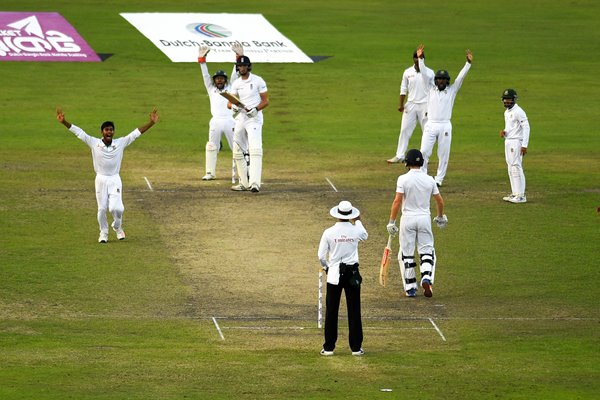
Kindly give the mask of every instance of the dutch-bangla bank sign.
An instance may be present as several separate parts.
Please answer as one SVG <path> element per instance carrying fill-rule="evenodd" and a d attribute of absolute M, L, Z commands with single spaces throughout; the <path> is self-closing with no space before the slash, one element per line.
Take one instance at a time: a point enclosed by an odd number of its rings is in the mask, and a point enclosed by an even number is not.
<path fill-rule="evenodd" d="M 0 12 L 0 61 L 46 61 L 81 62 L 101 62 L 100 58 L 70 24 L 59 13 L 45 12 Z"/>
<path fill-rule="evenodd" d="M 231 45 L 236 42 L 243 46 L 245 55 L 249 56 L 252 62 L 291 63 L 313 63 L 312 59 L 305 54 L 290 40 L 284 36 L 260 14 L 209 14 L 187 13 L 124 13 L 120 15 L 134 26 L 158 48 L 173 62 L 197 62 L 198 54 L 198 48 L 202 45 L 208 46 L 211 50 L 207 58 L 207 62 L 230 62 L 234 60 Z"/>

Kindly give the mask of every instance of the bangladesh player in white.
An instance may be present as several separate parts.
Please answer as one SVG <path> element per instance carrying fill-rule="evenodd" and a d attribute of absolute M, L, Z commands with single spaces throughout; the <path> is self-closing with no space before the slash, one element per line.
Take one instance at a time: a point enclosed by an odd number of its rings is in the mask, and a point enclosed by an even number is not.
<path fill-rule="evenodd" d="M 99 243 L 107 243 L 109 229 L 107 217 L 107 212 L 111 213 L 113 217 L 112 227 L 120 241 L 126 238 L 122 226 L 122 220 L 124 209 L 122 198 L 122 182 L 119 174 L 125 148 L 131 144 L 158 121 L 159 117 L 156 107 L 150 114 L 150 121 L 121 138 L 113 138 L 115 131 L 113 122 L 109 121 L 104 122 L 101 127 L 102 138 L 92 137 L 77 126 L 67 121 L 61 109 L 57 108 L 57 120 L 73 133 L 91 149 L 94 169 L 96 173 L 95 186 L 98 209 L 97 217 L 100 229 Z"/>
<path fill-rule="evenodd" d="M 446 174 L 449 161 L 452 136 L 452 126 L 451 121 L 453 105 L 457 94 L 472 64 L 473 56 L 471 50 L 466 50 L 466 62 L 453 84 L 450 84 L 450 78 L 449 73 L 445 70 L 438 70 L 435 75 L 433 85 L 431 82 L 431 76 L 426 73 L 423 54 L 424 45 L 420 44 L 417 50 L 417 54 L 419 58 L 419 66 L 423 72 L 422 77 L 425 84 L 429 87 L 428 108 L 427 114 L 428 120 L 423 133 L 420 150 L 423 154 L 424 160 L 423 170 L 427 173 L 428 163 L 429 159 L 432 153 L 436 140 L 438 144 L 437 152 L 438 158 L 438 165 L 437 172 L 434 178 L 438 186 L 442 186 Z"/>
<path fill-rule="evenodd" d="M 398 111 L 403 113 L 397 148 L 395 156 L 387 160 L 388 164 L 399 163 L 404 161 L 405 154 L 408 148 L 409 141 L 418 122 L 423 132 L 427 119 L 427 105 L 429 86 L 424 84 L 421 74 L 416 50 L 413 55 L 413 61 L 414 65 L 406 69 L 403 74 L 400 89 L 399 107 Z M 427 74 L 432 77 L 434 74 L 432 70 L 427 67 Z"/>
<path fill-rule="evenodd" d="M 444 201 L 433 178 L 425 173 L 421 168 L 425 159 L 418 149 L 412 149 L 407 152 L 405 162 L 409 171 L 397 178 L 396 194 L 392 204 L 389 222 L 386 228 L 391 236 L 399 232 L 396 222 L 399 211 L 402 211 L 400 222 L 400 250 L 398 258 L 403 277 L 403 284 L 405 292 L 408 297 L 415 297 L 417 292 L 415 252 L 415 246 L 420 258 L 420 269 L 421 275 L 420 284 L 424 291 L 424 297 L 432 297 L 432 287 L 434 283 L 436 261 L 430 215 L 430 200 L 432 196 L 436 202 L 437 214 L 433 221 L 441 228 L 445 228 L 448 219 L 444 213 Z"/>
<path fill-rule="evenodd" d="M 233 135 L 235 124 L 232 112 L 227 106 L 228 101 L 219 94 L 225 90 L 229 91 L 232 83 L 238 76 L 235 65 L 231 74 L 231 78 L 229 81 L 226 73 L 222 70 L 217 70 L 211 77 L 206 64 L 206 56 L 210 50 L 206 45 L 199 46 L 199 55 L 198 60 L 202 73 L 204 83 L 209 97 L 212 117 L 209 123 L 209 137 L 205 147 L 205 165 L 206 173 L 201 179 L 207 181 L 216 179 L 217 156 L 219 151 L 222 135 L 225 135 L 227 141 L 230 149 L 233 149 Z M 240 44 L 236 43 L 232 45 L 232 49 L 236 54 L 236 60 L 243 54 L 243 48 Z M 232 180 L 234 184 L 235 170 L 235 163 L 233 163 Z"/>
<path fill-rule="evenodd" d="M 504 138 L 505 142 L 505 157 L 508 168 L 508 172 L 512 193 L 508 196 L 504 197 L 503 200 L 513 203 L 526 203 L 526 198 L 525 194 L 526 182 L 522 165 L 523 157 L 527 152 L 530 133 L 530 127 L 527 116 L 523 109 L 516 102 L 518 97 L 517 92 L 513 89 L 507 89 L 503 92 L 502 99 L 505 110 L 504 114 L 505 124 L 504 130 L 500 131 L 500 136 Z"/>
<path fill-rule="evenodd" d="M 266 82 L 259 76 L 251 73 L 252 65 L 250 59 L 246 56 L 241 56 L 236 63 L 240 77 L 232 83 L 231 93 L 238 98 L 246 108 L 242 108 L 229 104 L 237 114 L 235 118 L 236 122 L 234 133 L 233 155 L 240 181 L 240 185 L 233 185 L 232 190 L 239 191 L 250 190 L 256 193 L 260 191 L 262 172 L 263 147 L 262 143 L 263 109 L 269 105 L 268 92 Z M 244 157 L 244 151 L 247 147 L 250 161 L 249 168 Z"/>

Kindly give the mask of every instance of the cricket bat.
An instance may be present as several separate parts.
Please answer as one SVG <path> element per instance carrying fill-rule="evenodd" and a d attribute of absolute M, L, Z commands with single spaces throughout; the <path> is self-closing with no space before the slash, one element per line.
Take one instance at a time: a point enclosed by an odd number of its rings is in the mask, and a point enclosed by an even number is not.
<path fill-rule="evenodd" d="M 320 330 L 322 328 L 323 312 L 322 314 L 323 306 L 323 270 L 321 267 L 319 270 L 318 295 L 318 305 L 317 322 L 317 326 Z"/>
<path fill-rule="evenodd" d="M 246 108 L 244 104 L 234 95 L 230 93 L 227 91 L 224 91 L 220 92 L 220 95 L 227 99 L 228 101 L 237 106 L 241 108 Z"/>
<path fill-rule="evenodd" d="M 379 280 L 380 284 L 385 287 L 386 285 L 388 273 L 390 261 L 392 236 L 389 235 L 388 241 L 383 253 L 380 267 Z"/>

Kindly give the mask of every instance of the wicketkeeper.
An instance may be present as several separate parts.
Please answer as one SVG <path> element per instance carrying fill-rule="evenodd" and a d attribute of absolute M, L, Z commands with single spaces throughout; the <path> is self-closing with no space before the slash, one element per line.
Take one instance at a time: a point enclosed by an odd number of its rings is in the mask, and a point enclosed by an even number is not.
<path fill-rule="evenodd" d="M 387 229 L 391 235 L 396 235 L 399 230 L 396 224 L 398 213 L 402 209 L 402 215 L 400 221 L 400 251 L 398 255 L 398 259 L 403 278 L 403 283 L 406 296 L 415 298 L 417 290 L 415 251 L 416 246 L 420 259 L 420 270 L 421 274 L 420 285 L 423 289 L 425 297 L 432 297 L 432 287 L 434 282 L 436 261 L 433 236 L 430 215 L 430 200 L 432 196 L 436 202 L 437 208 L 437 215 L 433 220 L 440 228 L 444 228 L 448 221 L 444 211 L 444 202 L 434 179 L 421 170 L 424 161 L 421 152 L 416 149 L 410 149 L 405 156 L 405 162 L 409 171 L 398 177 L 395 197 L 391 209 L 390 217 Z"/>
<path fill-rule="evenodd" d="M 358 243 L 368 238 L 368 234 L 360 220 L 360 212 L 348 201 L 342 201 L 330 210 L 330 215 L 339 220 L 336 224 L 325 230 L 321 238 L 318 251 L 318 257 L 323 268 L 327 275 L 326 309 L 324 334 L 325 340 L 320 355 L 333 356 L 338 334 L 338 314 L 342 291 L 345 292 L 348 313 L 349 341 L 352 355 L 359 356 L 365 354 L 362 348 L 363 334 L 361 318 L 360 289 L 362 278 L 359 271 Z"/>

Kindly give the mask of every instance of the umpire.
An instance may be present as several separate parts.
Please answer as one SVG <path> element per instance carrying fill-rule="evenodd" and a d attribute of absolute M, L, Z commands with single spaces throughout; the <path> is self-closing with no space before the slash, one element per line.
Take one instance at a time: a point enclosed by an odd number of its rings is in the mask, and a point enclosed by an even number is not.
<path fill-rule="evenodd" d="M 330 215 L 338 220 L 335 225 L 325 230 L 321 238 L 318 251 L 318 257 L 323 268 L 327 273 L 326 311 L 325 316 L 325 341 L 320 354 L 324 356 L 333 356 L 338 334 L 338 316 L 342 290 L 345 294 L 348 313 L 349 343 L 352 355 L 360 356 L 364 354 L 362 347 L 363 335 L 361 318 L 360 287 L 362 280 L 359 271 L 358 243 L 368 238 L 368 234 L 360 220 L 360 211 L 348 201 L 342 201 L 330 210 Z"/>

